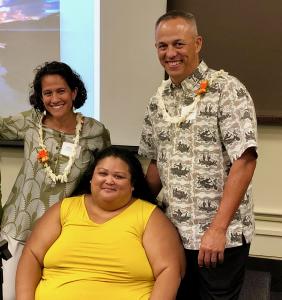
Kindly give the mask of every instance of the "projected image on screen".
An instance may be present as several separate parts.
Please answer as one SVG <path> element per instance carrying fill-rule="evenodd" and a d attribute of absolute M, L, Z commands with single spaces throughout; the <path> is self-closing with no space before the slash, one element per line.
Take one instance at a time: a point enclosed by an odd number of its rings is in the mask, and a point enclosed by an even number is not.
<path fill-rule="evenodd" d="M 60 4 L 60 0 L 0 0 L 0 90 L 1 116 L 11 115 L 30 108 L 28 100 L 29 85 L 34 77 L 33 69 L 38 65 L 46 61 L 55 60 L 60 60 L 60 14 L 59 10 Z"/>

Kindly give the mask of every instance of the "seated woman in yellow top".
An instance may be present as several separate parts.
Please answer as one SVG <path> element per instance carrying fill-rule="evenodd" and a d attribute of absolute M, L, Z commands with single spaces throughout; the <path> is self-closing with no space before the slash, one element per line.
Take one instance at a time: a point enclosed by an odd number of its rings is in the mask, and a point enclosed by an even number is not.
<path fill-rule="evenodd" d="M 153 204 L 144 200 L 150 200 L 149 193 L 140 162 L 133 154 L 127 151 L 113 147 L 108 147 L 98 154 L 95 161 L 94 170 L 91 182 L 91 194 L 64 199 L 63 201 L 52 206 L 37 223 L 24 249 L 18 266 L 16 282 L 16 290 L 17 300 L 83 299 L 108 300 L 137 300 L 141 299 L 160 300 L 171 300 L 176 298 L 177 291 L 184 271 L 184 253 L 180 239 L 175 228 L 161 211 Z"/>

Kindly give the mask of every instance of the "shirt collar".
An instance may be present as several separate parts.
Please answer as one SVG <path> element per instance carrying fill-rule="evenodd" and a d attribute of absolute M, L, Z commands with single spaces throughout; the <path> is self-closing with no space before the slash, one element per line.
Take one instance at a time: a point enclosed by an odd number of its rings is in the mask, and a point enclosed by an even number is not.
<path fill-rule="evenodd" d="M 195 87 L 198 83 L 204 79 L 205 79 L 205 76 L 208 69 L 208 67 L 204 61 L 202 60 L 194 72 L 184 80 L 180 84 L 183 91 L 187 92 L 195 89 Z M 171 93 L 173 89 L 174 89 L 177 87 L 176 85 L 172 83 L 171 79 L 168 79 L 167 81 L 167 85 L 165 86 L 164 91 L 166 93 Z"/>

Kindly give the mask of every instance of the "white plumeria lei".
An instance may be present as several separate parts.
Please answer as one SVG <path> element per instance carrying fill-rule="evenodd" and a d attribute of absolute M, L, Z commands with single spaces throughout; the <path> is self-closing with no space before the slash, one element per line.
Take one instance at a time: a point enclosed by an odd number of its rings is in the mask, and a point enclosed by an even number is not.
<path fill-rule="evenodd" d="M 54 182 L 60 181 L 62 183 L 67 182 L 67 178 L 70 172 L 72 166 L 75 160 L 76 154 L 78 148 L 80 136 L 81 128 L 82 130 L 83 119 L 82 115 L 78 112 L 76 115 L 76 120 L 75 137 L 73 138 L 74 144 L 71 155 L 69 156 L 69 160 L 64 170 L 63 174 L 55 175 L 48 163 L 44 161 L 43 165 L 47 174 L 51 179 Z M 42 119 L 43 121 L 44 114 L 42 114 L 39 124 L 39 146 L 43 149 L 47 151 L 47 149 L 44 143 L 43 138 Z"/>
<path fill-rule="evenodd" d="M 189 120 L 194 112 L 196 112 L 197 106 L 199 101 L 200 101 L 202 94 L 200 94 L 196 95 L 195 100 L 189 105 L 185 111 L 186 112 L 180 115 L 182 116 L 170 116 L 167 111 L 163 100 L 163 93 L 164 89 L 168 82 L 164 80 L 159 88 L 158 87 L 157 93 L 154 98 L 157 98 L 157 104 L 161 111 L 164 120 L 172 124 L 179 124 L 185 121 L 185 120 Z M 220 70 L 213 73 L 208 80 L 208 88 L 210 87 L 217 78 L 223 75 L 227 75 L 228 73 L 223 70 Z"/>

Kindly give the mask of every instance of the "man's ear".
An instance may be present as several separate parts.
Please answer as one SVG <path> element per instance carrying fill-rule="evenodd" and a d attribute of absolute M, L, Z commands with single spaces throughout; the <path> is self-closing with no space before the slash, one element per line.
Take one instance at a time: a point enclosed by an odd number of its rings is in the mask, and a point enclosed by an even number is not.
<path fill-rule="evenodd" d="M 203 42 L 202 36 L 198 36 L 195 38 L 196 52 L 199 53 L 202 47 L 202 40 Z"/>

